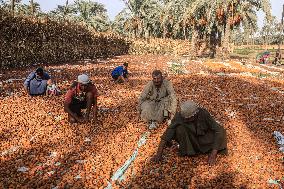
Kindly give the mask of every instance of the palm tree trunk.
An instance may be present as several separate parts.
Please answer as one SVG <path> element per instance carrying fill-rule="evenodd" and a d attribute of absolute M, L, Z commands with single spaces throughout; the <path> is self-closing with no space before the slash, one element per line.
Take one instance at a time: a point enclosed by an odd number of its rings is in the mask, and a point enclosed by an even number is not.
<path fill-rule="evenodd" d="M 255 45 L 254 34 L 253 32 L 252 34 L 252 45 L 254 46 Z"/>
<path fill-rule="evenodd" d="M 283 35 L 284 31 L 284 3 L 283 5 L 282 14 L 280 28 L 280 33 L 282 33 Z M 281 48 L 281 43 L 283 46 L 283 39 L 282 36 L 279 40 L 278 45 L 278 50 L 282 49 Z"/>
<path fill-rule="evenodd" d="M 30 0 L 31 14 L 33 16 L 35 11 L 34 10 L 34 5 L 33 0 Z"/>
<path fill-rule="evenodd" d="M 15 0 L 11 0 L 11 12 L 12 16 L 14 16 L 14 12 L 15 4 Z"/>
<path fill-rule="evenodd" d="M 187 38 L 186 33 L 186 26 L 184 21 L 183 23 L 183 30 L 184 40 L 188 39 Z"/>
<path fill-rule="evenodd" d="M 197 45 L 198 31 L 196 27 L 193 27 L 192 33 L 191 46 L 191 54 L 194 59 L 197 55 L 197 47 L 196 47 Z"/>
<path fill-rule="evenodd" d="M 217 31 L 218 33 L 217 28 L 215 25 L 214 28 L 212 30 L 210 36 L 209 34 L 209 39 L 208 43 L 209 41 L 209 46 L 211 54 L 210 53 L 210 58 L 214 58 L 216 54 L 217 40 Z"/>
<path fill-rule="evenodd" d="M 65 17 L 68 13 L 68 3 L 69 5 L 68 0 L 66 0 L 66 2 L 64 12 L 64 19 Z"/>
<path fill-rule="evenodd" d="M 218 31 L 218 36 L 217 41 L 218 47 L 221 47 L 222 45 L 222 32 L 220 31 Z"/>
<path fill-rule="evenodd" d="M 136 40 L 138 32 L 138 27 L 135 27 L 134 30 L 134 37 Z"/>
<path fill-rule="evenodd" d="M 224 58 L 228 58 L 229 56 L 229 49 L 230 51 L 229 47 L 230 39 L 231 31 L 229 22 L 227 20 L 224 36 L 223 43 L 222 47 L 223 45 L 223 51 L 222 49 L 224 56 Z"/>
<path fill-rule="evenodd" d="M 163 26 L 163 38 L 165 39 L 166 38 L 167 28 L 164 24 Z"/>
<path fill-rule="evenodd" d="M 265 49 L 267 49 L 268 41 L 268 35 L 266 35 L 265 38 Z"/>
<path fill-rule="evenodd" d="M 138 34 L 140 38 L 145 37 L 144 30 L 144 24 L 143 19 L 140 19 L 138 26 L 138 31 L 139 33 Z"/>
<path fill-rule="evenodd" d="M 150 33 L 151 27 L 147 24 L 146 23 L 146 28 L 144 33 L 146 34 L 144 36 L 147 40 L 150 36 Z"/>

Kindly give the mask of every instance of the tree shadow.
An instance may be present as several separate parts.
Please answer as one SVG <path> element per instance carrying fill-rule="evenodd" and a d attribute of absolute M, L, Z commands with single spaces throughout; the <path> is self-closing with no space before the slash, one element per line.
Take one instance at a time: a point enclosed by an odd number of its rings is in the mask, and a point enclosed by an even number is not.
<path fill-rule="evenodd" d="M 186 94 L 184 95 L 178 95 L 181 101 L 191 99 L 197 102 L 202 106 L 209 110 L 213 117 L 227 129 L 229 155 L 221 157 L 218 161 L 216 168 L 208 168 L 207 161 L 207 156 L 201 155 L 197 157 L 183 158 L 177 157 L 177 154 L 167 150 L 164 152 L 168 157 L 167 161 L 157 165 L 146 162 L 135 176 L 125 182 L 123 186 L 130 188 L 185 188 L 189 185 L 189 188 L 248 188 L 254 185 L 261 187 L 267 187 L 266 181 L 271 177 L 277 176 L 281 179 L 281 174 L 278 168 L 281 167 L 281 161 L 278 161 L 277 148 L 276 143 L 272 135 L 273 131 L 276 130 L 283 132 L 282 119 L 284 115 L 282 109 L 284 108 L 283 101 L 283 95 L 275 91 L 271 90 L 271 86 L 284 87 L 282 83 L 270 81 L 260 82 L 246 78 L 223 76 L 209 76 L 191 75 L 187 77 L 175 78 L 172 80 L 177 94 Z M 273 170 L 268 175 L 266 170 Z M 186 169 L 182 163 L 187 163 Z M 273 161 L 274 167 L 269 166 Z M 260 173 L 251 177 L 256 172 Z M 213 172 L 214 176 L 208 175 Z M 275 153 L 275 157 L 270 155 Z M 249 167 L 247 166 L 252 166 L 252 171 Z M 267 163 L 268 159 L 272 162 Z"/>
<path fill-rule="evenodd" d="M 117 102 L 100 108 L 98 114 L 100 123 L 95 125 L 90 124 L 76 124 L 71 125 L 66 123 L 58 127 L 57 131 L 70 130 L 72 131 L 68 138 L 59 139 L 55 141 L 47 140 L 47 142 L 38 141 L 37 143 L 30 142 L 27 146 L 21 146 L 15 151 L 3 156 L 0 160 L 0 187 L 5 188 L 51 188 L 55 187 L 62 188 L 94 188 L 105 185 L 107 180 L 109 180 L 112 172 L 120 166 L 121 162 L 115 163 L 115 157 L 121 152 L 118 150 L 114 150 L 114 148 L 122 148 L 126 154 L 133 149 L 132 142 L 123 144 L 122 141 L 128 140 L 129 141 L 137 139 L 128 129 L 129 124 L 133 124 L 140 121 L 135 116 L 137 112 L 128 109 Z M 120 144 L 115 143 L 120 132 L 126 133 L 125 139 L 121 139 Z M 23 166 L 30 168 L 24 174 L 16 170 Z M 108 157 L 112 157 L 112 163 L 108 164 L 108 160 L 103 156 L 108 152 Z M 137 103 L 130 98 L 122 99 L 129 103 Z M 57 153 L 53 157 L 52 152 Z M 50 135 L 46 133 L 46 138 Z M 103 143 L 110 146 L 101 145 Z M 112 165 L 117 164 L 117 166 Z"/>
<path fill-rule="evenodd" d="M 145 188 L 154 189 L 159 188 L 163 189 L 172 188 L 182 188 L 180 189 L 196 188 L 247 188 L 247 184 L 249 183 L 250 177 L 242 174 L 241 179 L 246 178 L 248 179 L 241 182 L 237 181 L 240 177 L 240 173 L 234 171 L 229 168 L 229 162 L 226 158 L 226 156 L 220 156 L 218 160 L 223 162 L 218 165 L 211 167 L 207 166 L 207 155 L 200 155 L 193 157 L 178 157 L 176 150 L 169 149 L 165 149 L 165 154 L 164 158 L 161 163 L 156 163 L 152 162 L 148 159 L 143 165 L 137 168 L 133 168 L 138 165 L 131 166 L 130 170 L 126 173 L 128 176 L 126 180 L 122 182 L 118 181 L 114 183 L 114 186 L 121 188 Z M 135 169 L 136 172 L 132 170 Z"/>
<path fill-rule="evenodd" d="M 243 183 L 236 183 L 235 178 L 236 177 L 238 176 L 238 173 L 234 172 L 224 171 L 225 172 L 220 172 L 217 176 L 209 180 L 202 181 L 200 184 L 198 181 L 194 181 L 196 182 L 198 182 L 194 184 L 189 188 L 196 188 L 200 189 L 213 188 L 219 189 L 228 188 L 235 188 L 246 189 L 249 182 L 247 179 L 247 181 L 243 181 Z M 244 177 L 247 177 L 245 174 Z"/>

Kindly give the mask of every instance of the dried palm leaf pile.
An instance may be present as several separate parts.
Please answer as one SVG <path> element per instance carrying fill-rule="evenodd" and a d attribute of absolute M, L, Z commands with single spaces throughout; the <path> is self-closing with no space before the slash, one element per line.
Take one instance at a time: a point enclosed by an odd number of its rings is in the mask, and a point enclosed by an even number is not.
<path fill-rule="evenodd" d="M 88 73 L 98 89 L 99 122 L 77 125 L 70 125 L 67 121 L 67 115 L 63 110 L 63 104 L 64 96 L 54 97 L 38 97 L 30 98 L 23 95 L 22 80 L 33 68 L 2 71 L 0 77 L 4 89 L 1 93 L 0 104 L 1 113 L 0 118 L 0 188 L 104 188 L 110 184 L 115 188 L 259 188 L 280 187 L 267 182 L 272 180 L 276 182 L 283 181 L 284 176 L 283 155 L 279 150 L 275 140 L 272 135 L 273 131 L 284 132 L 283 125 L 284 92 L 283 69 L 255 65 L 248 63 L 244 65 L 235 61 L 215 62 L 204 60 L 191 61 L 184 58 L 183 62 L 186 73 L 175 74 L 169 68 L 167 62 L 172 62 L 175 57 L 147 55 L 140 56 L 128 55 L 110 59 L 99 59 L 94 62 L 83 62 L 76 64 L 68 64 L 45 67 L 55 77 L 61 90 L 66 91 L 70 82 L 80 73 Z M 177 146 L 165 150 L 163 161 L 158 164 L 152 163 L 150 159 L 156 151 L 162 134 L 166 128 L 166 124 L 161 124 L 159 128 L 150 134 L 145 144 L 139 148 L 137 157 L 124 174 L 121 180 L 111 181 L 111 177 L 126 161 L 137 147 L 139 139 L 146 131 L 145 124 L 139 121 L 136 110 L 137 100 L 144 86 L 150 78 L 151 71 L 156 68 L 161 69 L 173 83 L 180 101 L 191 98 L 209 110 L 216 120 L 226 128 L 228 136 L 228 144 L 229 152 L 227 156 L 219 156 L 215 166 L 208 167 L 206 154 L 195 157 L 178 158 L 177 153 Z M 110 77 L 110 70 L 128 60 L 131 73 L 130 83 L 125 84 L 114 84 Z"/>
<path fill-rule="evenodd" d="M 137 55 L 146 54 L 158 54 L 171 55 L 169 54 L 180 55 L 189 54 L 191 46 L 190 47 L 190 42 L 186 40 L 182 40 L 164 39 L 154 38 L 150 38 L 148 39 L 141 39 L 132 41 L 129 52 L 131 54 Z"/>
<path fill-rule="evenodd" d="M 118 36 L 111 34 L 106 34 L 94 33 L 89 30 L 83 25 L 79 25 L 68 21 L 62 22 L 55 21 L 45 18 L 40 19 L 38 18 L 18 16 L 14 17 L 2 10 L 1 9 L 0 14 L 0 67 L 16 67 L 42 63 L 54 63 L 91 58 L 90 59 L 101 57 L 107 57 L 115 55 L 127 54 L 129 47 L 129 42 Z"/>

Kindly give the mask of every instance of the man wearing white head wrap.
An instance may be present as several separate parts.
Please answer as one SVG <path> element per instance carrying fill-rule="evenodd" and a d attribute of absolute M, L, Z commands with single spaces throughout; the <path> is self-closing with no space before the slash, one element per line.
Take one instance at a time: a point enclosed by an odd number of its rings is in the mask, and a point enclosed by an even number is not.
<path fill-rule="evenodd" d="M 162 158 L 162 153 L 164 148 L 167 143 L 171 143 L 172 140 L 176 140 L 179 144 L 179 156 L 192 156 L 196 155 L 200 153 L 209 153 L 209 157 L 208 162 L 211 165 L 215 164 L 217 155 L 217 152 L 227 153 L 227 149 L 226 132 L 224 128 L 216 122 L 207 110 L 198 106 L 195 102 L 191 101 L 187 101 L 181 104 L 181 111 L 176 114 L 170 125 L 162 136 L 160 144 L 157 153 L 153 158 L 154 161 L 160 161 Z"/>
<path fill-rule="evenodd" d="M 181 115 L 185 118 L 189 118 L 193 116 L 197 113 L 199 109 L 198 110 L 198 106 L 195 102 L 191 101 L 187 101 L 181 104 Z"/>
<path fill-rule="evenodd" d="M 92 84 L 87 74 L 82 74 L 78 76 L 77 81 L 74 82 L 66 94 L 64 104 L 64 109 L 68 114 L 68 121 L 72 123 L 78 122 L 81 123 L 89 121 L 89 116 L 92 108 L 93 106 L 93 113 L 94 121 L 96 121 L 97 115 L 97 99 L 98 93 L 96 88 L 94 84 Z M 81 111 L 82 109 L 86 109 L 86 115 L 84 118 Z"/>

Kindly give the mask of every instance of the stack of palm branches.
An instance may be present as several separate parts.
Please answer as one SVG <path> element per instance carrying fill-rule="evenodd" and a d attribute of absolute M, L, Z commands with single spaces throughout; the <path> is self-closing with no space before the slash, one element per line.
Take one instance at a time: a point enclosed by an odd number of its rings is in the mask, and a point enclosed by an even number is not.
<path fill-rule="evenodd" d="M 65 62 L 83 59 L 91 59 L 99 57 L 124 54 L 128 52 L 129 44 L 125 39 L 113 34 L 105 34 L 95 33 L 91 31 L 83 24 L 66 21 L 57 21 L 51 20 L 47 17 L 43 18 L 39 18 L 23 16 L 16 16 L 14 17 L 7 12 L 1 10 L 0 15 L 0 67 L 14 67 L 25 66 L 37 63 L 52 63 Z"/>
<path fill-rule="evenodd" d="M 190 45 L 189 41 L 183 40 L 166 39 L 156 38 L 151 38 L 147 39 L 137 39 L 132 41 L 129 52 L 132 54 L 165 54 L 184 55 L 189 53 L 190 49 Z"/>

